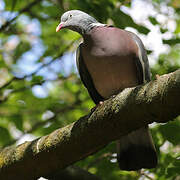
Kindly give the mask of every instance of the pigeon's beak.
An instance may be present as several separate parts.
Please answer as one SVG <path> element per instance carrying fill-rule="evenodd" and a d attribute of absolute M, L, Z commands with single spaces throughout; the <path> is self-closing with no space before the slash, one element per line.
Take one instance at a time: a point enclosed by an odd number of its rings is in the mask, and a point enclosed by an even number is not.
<path fill-rule="evenodd" d="M 60 31 L 60 30 L 63 26 L 64 22 L 62 22 L 57 26 L 56 31 L 56 32 Z"/>

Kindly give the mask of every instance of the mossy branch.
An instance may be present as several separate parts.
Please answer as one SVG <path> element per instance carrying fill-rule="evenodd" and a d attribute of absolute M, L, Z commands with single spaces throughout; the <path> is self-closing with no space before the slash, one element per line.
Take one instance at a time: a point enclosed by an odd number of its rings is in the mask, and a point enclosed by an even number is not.
<path fill-rule="evenodd" d="M 31 142 L 26 142 L 16 147 L 8 147 L 3 149 L 0 153 L 0 179 L 4 179 L 9 180 L 13 179 L 24 180 L 24 179 L 29 180 L 36 179 L 41 176 L 45 176 L 59 169 L 62 169 L 83 158 L 84 158 L 100 149 L 107 144 L 136 129 L 153 122 L 167 122 L 174 119 L 178 115 L 180 114 L 180 70 L 175 71 L 175 72 L 161 76 L 156 80 L 150 82 L 144 85 L 132 88 L 127 88 L 116 96 L 106 101 L 92 113 L 65 127 L 57 130 L 46 136 L 44 136 Z"/>

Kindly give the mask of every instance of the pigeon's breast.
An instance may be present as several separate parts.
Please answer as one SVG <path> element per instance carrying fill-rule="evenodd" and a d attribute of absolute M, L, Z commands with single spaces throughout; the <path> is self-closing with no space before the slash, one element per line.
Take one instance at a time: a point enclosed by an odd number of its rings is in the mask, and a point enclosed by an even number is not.
<path fill-rule="evenodd" d="M 134 59 L 136 55 L 136 46 L 129 35 L 129 34 L 116 28 L 110 29 L 110 31 L 105 31 L 102 27 L 103 31 L 99 29 L 99 30 L 95 32 L 88 37 L 83 44 L 82 49 L 82 53 L 84 61 L 91 76 L 93 80 L 95 87 L 101 96 L 107 98 L 112 95 L 117 93 L 123 89 L 127 87 L 131 87 L 137 85 L 138 83 L 137 75 L 137 71 Z"/>

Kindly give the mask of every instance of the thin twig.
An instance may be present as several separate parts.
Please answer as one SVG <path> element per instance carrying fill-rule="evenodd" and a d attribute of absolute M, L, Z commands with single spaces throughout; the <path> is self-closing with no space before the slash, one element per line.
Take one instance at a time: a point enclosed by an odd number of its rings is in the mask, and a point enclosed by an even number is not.
<path fill-rule="evenodd" d="M 57 59 L 58 59 L 64 55 L 64 51 L 65 53 L 74 42 L 73 41 L 65 48 L 64 49 L 61 53 L 55 56 L 52 60 L 45 64 L 43 64 L 39 67 L 33 72 L 27 75 L 24 75 L 26 76 L 20 78 L 16 77 L 15 76 L 2 86 L 1 85 L 0 90 L 4 89 L 5 88 L 9 85 L 15 80 L 24 80 L 24 79 L 32 76 L 36 74 L 42 69 L 45 67 L 49 66 L 51 64 Z"/>
<path fill-rule="evenodd" d="M 139 170 L 138 172 L 141 176 L 145 176 L 147 178 L 151 180 L 155 180 L 147 174 L 142 170 Z"/>
<path fill-rule="evenodd" d="M 26 12 L 31 8 L 38 3 L 42 1 L 43 0 L 34 0 L 34 1 L 30 3 L 20 10 L 19 12 L 15 17 L 8 21 L 6 21 L 6 23 L 1 26 L 0 31 L 0 32 L 4 31 L 7 27 L 19 17 L 22 13 Z"/>
<path fill-rule="evenodd" d="M 0 88 L 1 90 L 5 88 L 9 85 L 15 80 L 19 78 L 14 77 L 12 78 L 2 86 Z"/>
<path fill-rule="evenodd" d="M 41 85 L 48 80 L 42 80 L 41 82 L 37 82 L 33 83 L 28 86 L 23 87 L 16 89 L 15 89 L 10 92 L 8 96 L 7 96 L 2 99 L 0 99 L 0 103 L 2 103 L 8 100 L 12 94 L 19 92 L 21 92 L 31 88 L 36 85 Z"/>
<path fill-rule="evenodd" d="M 112 153 L 105 153 L 103 154 L 97 158 L 92 162 L 88 164 L 88 166 L 84 169 L 88 170 L 94 165 L 98 163 L 102 160 L 108 157 L 112 157 Z"/>

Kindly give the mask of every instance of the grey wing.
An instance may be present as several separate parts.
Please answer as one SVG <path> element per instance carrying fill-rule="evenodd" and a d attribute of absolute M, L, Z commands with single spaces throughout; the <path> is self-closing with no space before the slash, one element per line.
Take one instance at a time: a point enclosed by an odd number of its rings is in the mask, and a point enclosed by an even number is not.
<path fill-rule="evenodd" d="M 149 64 L 146 51 L 144 46 L 141 40 L 138 36 L 131 32 L 130 33 L 136 43 L 138 47 L 138 53 L 139 57 L 137 58 L 140 60 L 136 61 L 139 73 L 140 74 L 141 74 L 143 83 L 148 82 L 151 80 L 151 76 Z"/>
<path fill-rule="evenodd" d="M 95 104 L 97 104 L 100 102 L 98 101 L 103 101 L 104 99 L 98 92 L 95 87 L 91 76 L 84 62 L 81 51 L 81 44 L 80 44 L 76 52 L 76 63 L 80 76 L 81 79 L 84 85 L 87 89 L 91 97 Z"/>
<path fill-rule="evenodd" d="M 143 127 L 132 132 L 125 136 L 121 137 L 117 144 L 118 150 L 117 154 L 117 158 L 119 165 L 122 170 L 138 170 L 142 168 L 152 168 L 156 167 L 157 163 L 157 157 L 155 148 L 153 143 L 152 138 L 147 125 L 147 126 Z M 138 83 L 141 84 L 150 81 L 151 77 L 150 78 L 150 73 L 149 64 L 147 56 L 146 51 L 142 42 L 134 33 L 130 33 L 133 39 L 136 43 L 138 47 L 138 56 L 135 56 L 134 58 L 135 66 L 136 64 Z"/>

